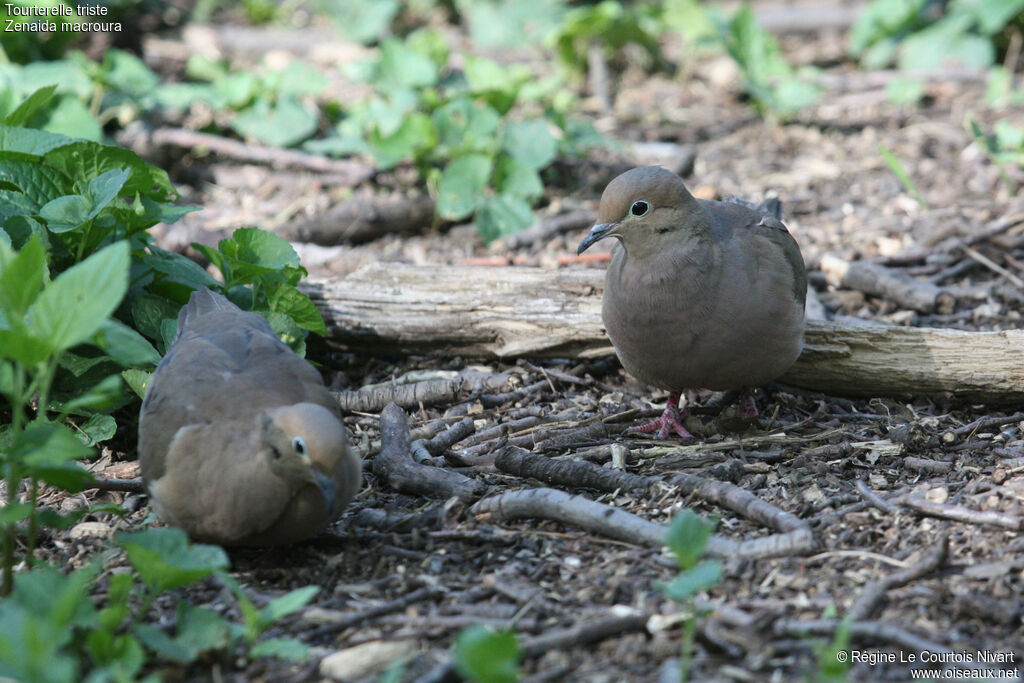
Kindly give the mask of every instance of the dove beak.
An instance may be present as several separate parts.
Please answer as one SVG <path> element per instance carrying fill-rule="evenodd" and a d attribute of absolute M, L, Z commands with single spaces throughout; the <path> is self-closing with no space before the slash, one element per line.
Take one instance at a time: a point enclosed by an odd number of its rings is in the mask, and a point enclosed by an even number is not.
<path fill-rule="evenodd" d="M 592 245 L 611 234 L 614 229 L 618 227 L 619 223 L 600 223 L 593 226 L 589 232 L 580 243 L 577 250 L 577 255 L 581 254 Z"/>
<path fill-rule="evenodd" d="M 335 511 L 336 489 L 336 484 L 334 479 L 316 468 L 313 468 L 315 482 L 324 498 L 325 506 L 329 514 L 333 517 Z"/>

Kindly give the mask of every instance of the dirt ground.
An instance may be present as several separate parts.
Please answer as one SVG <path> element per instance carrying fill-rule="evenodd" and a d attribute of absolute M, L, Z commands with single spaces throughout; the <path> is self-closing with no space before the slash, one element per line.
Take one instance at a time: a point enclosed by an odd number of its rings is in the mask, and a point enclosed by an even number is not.
<path fill-rule="evenodd" d="M 405 405 L 412 429 L 472 418 L 476 433 L 453 449 L 478 447 L 478 463 L 456 469 L 486 486 L 488 495 L 547 485 L 665 524 L 683 506 L 720 518 L 719 534 L 742 541 L 775 533 L 760 522 L 670 483 L 680 472 L 728 482 L 801 520 L 813 534 L 813 551 L 772 558 L 725 558 L 723 581 L 703 597 L 709 610 L 699 625 L 692 679 L 723 681 L 797 680 L 819 670 L 815 643 L 829 641 L 835 620 L 860 605 L 849 653 L 855 660 L 849 680 L 909 680 L 911 670 L 948 668 L 953 678 L 1024 669 L 1024 406 L 965 403 L 949 395 L 854 398 L 818 394 L 778 384 L 758 395 L 762 418 L 753 424 L 737 419 L 732 408 L 703 410 L 691 419 L 697 445 L 673 442 L 657 457 L 643 457 L 652 440 L 621 433 L 623 427 L 667 398 L 627 376 L 614 359 L 504 363 L 445 357 L 368 357 L 328 341 L 310 345 L 332 386 L 342 392 L 373 384 L 449 378 L 459 373 L 501 379 L 498 385 L 447 402 Z M 985 105 L 983 77 L 929 79 L 920 107 L 890 105 L 882 86 L 841 60 L 840 34 L 787 34 L 783 46 L 792 61 L 820 67 L 829 86 L 821 102 L 784 125 L 764 123 L 742 99 L 736 73 L 722 57 L 704 58 L 676 77 L 628 70 L 614 81 L 612 110 L 591 112 L 603 132 L 619 140 L 667 141 L 695 149 L 695 162 L 684 178 L 702 196 L 778 197 L 808 265 L 811 282 L 829 317 L 973 330 L 1021 329 L 1024 226 L 1019 222 L 972 245 L 980 260 L 954 244 L 1024 209 L 963 125 L 968 114 L 988 126 L 1001 117 L 1024 125 L 1024 109 L 995 110 Z M 341 520 L 319 539 L 285 550 L 231 552 L 232 571 L 259 597 L 314 583 L 324 589 L 309 608 L 281 623 L 274 632 L 300 638 L 313 647 L 308 663 L 208 658 L 185 670 L 164 670 L 171 679 L 304 681 L 323 678 L 330 655 L 364 644 L 378 643 L 360 680 L 375 680 L 392 661 L 408 659 L 401 681 L 453 680 L 446 666 L 457 631 L 473 623 L 511 628 L 535 648 L 523 664 L 525 681 L 672 681 L 680 639 L 679 608 L 658 590 L 676 572 L 666 552 L 584 531 L 575 525 L 539 520 L 493 521 L 459 501 L 395 493 L 371 473 L 367 459 L 364 488 Z M 277 172 L 179 152 L 167 165 L 189 201 L 207 207 L 167 232 L 213 230 L 272 223 L 286 205 L 312 212 L 330 193 L 329 183 L 311 174 Z M 511 250 L 505 242 L 485 247 L 467 226 L 444 226 L 412 234 L 391 233 L 364 244 L 304 250 L 310 272 L 340 277 L 371 260 L 454 265 L 489 256 L 552 268 L 574 252 L 583 230 L 553 235 Z M 607 464 L 612 443 L 625 446 L 625 471 L 661 480 L 646 489 L 611 492 L 542 482 L 500 471 L 486 457 L 508 440 L 574 427 L 595 416 L 608 436 L 548 443 L 533 437 L 534 451 L 553 458 L 587 457 Z M 924 313 L 902 309 L 895 301 L 829 285 L 818 266 L 825 253 L 881 263 L 943 287 L 957 299 L 952 312 Z M 589 161 L 564 163 L 549 171 L 545 213 L 594 208 L 609 171 L 608 153 L 595 153 Z M 57 537 L 46 550 L 73 565 L 102 547 L 99 539 Z M 379 437 L 378 410 L 345 418 L 356 443 L 368 450 Z M 914 200 L 881 159 L 880 144 L 895 152 L 927 202 L 927 209 Z M 148 514 L 144 496 L 102 494 L 136 512 L 114 527 L 135 525 Z M 924 513 L 919 500 L 976 512 L 959 521 Z M 189 595 L 197 603 L 230 605 L 211 583 Z M 564 641 L 543 647 L 544 635 L 593 624 Z M 407 179 L 399 172 L 377 179 L 383 188 L 401 192 Z M 501 425 L 490 442 L 478 435 Z M 997 664 L 978 663 L 987 652 Z"/>

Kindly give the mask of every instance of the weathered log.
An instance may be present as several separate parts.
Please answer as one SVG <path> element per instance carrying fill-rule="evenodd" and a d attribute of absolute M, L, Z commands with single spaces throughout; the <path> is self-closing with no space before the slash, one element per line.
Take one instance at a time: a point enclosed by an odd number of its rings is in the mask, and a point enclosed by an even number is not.
<path fill-rule="evenodd" d="M 301 286 L 323 313 L 332 337 L 354 349 L 377 353 L 429 353 L 494 358 L 529 357 L 598 357 L 614 353 L 601 325 L 600 306 L 604 275 L 600 269 L 551 270 L 517 267 L 412 266 L 392 263 L 369 265 L 343 279 L 312 278 Z M 808 321 L 804 354 L 782 379 L 784 383 L 834 394 L 906 396 L 950 392 L 966 399 L 998 403 L 1024 400 L 1024 330 L 984 332 Z"/>

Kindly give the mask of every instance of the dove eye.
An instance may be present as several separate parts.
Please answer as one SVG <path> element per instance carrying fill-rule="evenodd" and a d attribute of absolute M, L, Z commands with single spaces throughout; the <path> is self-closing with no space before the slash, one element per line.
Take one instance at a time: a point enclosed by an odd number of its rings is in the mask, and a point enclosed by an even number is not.
<path fill-rule="evenodd" d="M 300 455 L 305 455 L 307 448 L 304 440 L 300 437 L 295 437 L 292 442 L 293 447 L 296 453 Z"/>
<path fill-rule="evenodd" d="M 649 209 L 649 203 L 643 200 L 638 200 L 631 205 L 630 211 L 631 215 L 639 217 L 645 215 Z"/>

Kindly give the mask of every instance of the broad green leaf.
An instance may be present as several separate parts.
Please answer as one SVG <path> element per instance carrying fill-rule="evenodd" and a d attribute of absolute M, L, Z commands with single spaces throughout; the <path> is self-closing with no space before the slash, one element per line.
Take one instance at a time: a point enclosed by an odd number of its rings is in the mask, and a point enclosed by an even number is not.
<path fill-rule="evenodd" d="M 310 602 L 321 590 L 319 586 L 308 586 L 293 590 L 282 596 L 272 600 L 260 610 L 261 619 L 266 626 L 272 624 L 280 619 L 297 611 Z"/>
<path fill-rule="evenodd" d="M 543 119 L 537 118 L 518 123 L 510 121 L 506 123 L 502 145 L 505 150 L 520 162 L 533 168 L 539 170 L 549 165 L 554 159 L 557 152 L 558 143 L 549 130 L 547 122 Z"/>
<path fill-rule="evenodd" d="M 118 405 L 124 398 L 124 393 L 120 375 L 112 375 L 105 378 L 93 386 L 87 391 L 64 403 L 61 407 L 61 412 L 66 414 L 84 411 L 99 411 L 108 410 Z M 89 446 L 111 437 L 116 429 L 116 425 L 111 417 L 104 428 L 109 430 L 109 434 L 101 438 L 91 438 L 91 431 L 85 425 L 81 426 L 84 436 L 89 435 L 89 437 L 82 440 Z"/>
<path fill-rule="evenodd" d="M 289 285 L 279 285 L 270 298 L 270 311 L 284 314 L 289 317 L 301 328 L 323 336 L 327 336 L 327 332 L 322 315 L 306 294 Z"/>
<path fill-rule="evenodd" d="M 169 201 L 177 198 L 178 194 L 171 183 L 166 172 L 159 168 L 148 164 L 132 151 L 118 147 L 105 145 L 89 141 L 75 141 L 47 152 L 44 157 L 46 164 L 58 170 L 70 178 L 75 178 L 78 182 L 89 181 L 107 171 L 128 168 L 131 172 L 130 177 L 121 189 L 121 194 L 128 196 L 139 194 L 160 201 Z"/>
<path fill-rule="evenodd" d="M 664 587 L 665 595 L 671 599 L 679 602 L 687 600 L 702 591 L 717 585 L 721 579 L 722 571 L 722 564 L 718 559 L 702 561 L 694 567 L 681 573 L 672 581 Z"/>
<path fill-rule="evenodd" d="M 495 197 L 489 197 L 485 199 L 476 216 L 477 232 L 485 242 L 489 242 L 499 237 L 516 233 L 530 226 L 534 221 L 534 216 L 529 204 L 523 199 L 517 196 L 506 194 L 502 194 Z"/>
<path fill-rule="evenodd" d="M 7 246 L 0 247 L 0 309 L 6 318 L 12 320 L 22 319 L 41 289 L 47 273 L 46 254 L 38 239 L 30 239 L 16 254 Z"/>
<path fill-rule="evenodd" d="M 66 195 L 52 200 L 41 207 L 39 214 L 47 223 L 47 227 L 51 232 L 59 234 L 73 230 L 83 225 L 89 218 L 92 206 L 88 198 L 80 195 Z"/>
<path fill-rule="evenodd" d="M 40 157 L 60 146 L 73 142 L 73 138 L 30 128 L 19 128 L 9 125 L 0 125 L 0 150 L 7 152 L 13 152 Z"/>
<path fill-rule="evenodd" d="M 305 660 L 309 654 L 309 647 L 300 640 L 289 638 L 270 638 L 259 642 L 252 647 L 249 653 L 250 657 L 271 657 L 296 661 Z"/>
<path fill-rule="evenodd" d="M 439 75 L 437 67 L 430 58 L 406 46 L 402 41 L 395 38 L 388 38 L 381 43 L 379 61 L 377 67 L 376 86 L 385 90 L 391 87 L 426 87 L 436 85 Z"/>
<path fill-rule="evenodd" d="M 12 503 L 0 508 L 0 524 L 17 523 L 29 518 L 33 510 L 33 506 L 28 503 Z"/>
<path fill-rule="evenodd" d="M 78 426 L 79 431 L 78 438 L 86 445 L 91 447 L 103 441 L 110 440 L 116 433 L 117 427 L 115 419 L 109 415 L 94 414 L 87 420 Z M 120 376 L 116 375 L 112 377 L 117 381 L 118 386 L 120 386 Z"/>
<path fill-rule="evenodd" d="M 129 263 L 129 248 L 126 240 L 109 246 L 63 272 L 44 288 L 30 311 L 32 330 L 55 351 L 64 350 L 84 341 L 94 334 L 117 307 L 127 290 Z"/>
<path fill-rule="evenodd" d="M 438 141 L 438 133 L 433 121 L 425 114 L 417 112 L 408 115 L 394 133 L 388 136 L 382 136 L 376 129 L 371 131 L 367 140 L 371 151 L 380 169 L 388 169 L 404 161 L 412 160 L 419 152 L 434 148 Z"/>
<path fill-rule="evenodd" d="M 462 630 L 456 640 L 454 648 L 455 665 L 460 674 L 472 681 L 479 683 L 513 683 L 519 679 L 519 646 L 515 633 L 511 631 L 494 631 L 482 626 L 471 626 Z"/>
<path fill-rule="evenodd" d="M 127 369 L 120 374 L 124 380 L 136 395 L 140 398 L 144 398 L 146 391 L 154 373 L 136 369 Z"/>
<path fill-rule="evenodd" d="M 501 193 L 518 196 L 530 200 L 535 200 L 543 194 L 543 184 L 539 174 L 534 166 L 523 162 L 512 156 L 502 156 L 499 160 L 496 173 L 496 187 Z"/>
<path fill-rule="evenodd" d="M 431 115 L 437 128 L 441 147 L 448 153 L 455 155 L 462 152 L 481 152 L 492 153 L 497 150 L 496 138 L 501 116 L 492 108 L 465 97 L 451 101 L 438 109 Z"/>
<path fill-rule="evenodd" d="M 127 634 L 117 634 L 106 631 L 91 631 L 86 638 L 86 647 L 94 661 L 102 666 L 102 672 L 113 680 L 136 680 L 136 675 L 146 661 L 146 657 L 141 645 L 135 637 Z M 87 679 L 87 683 L 91 683 L 92 679 Z"/>
<path fill-rule="evenodd" d="M 317 117 L 292 97 L 281 97 L 273 108 L 264 100 L 260 100 L 252 107 L 241 112 L 235 116 L 231 123 L 232 128 L 241 135 L 272 146 L 281 147 L 289 147 L 297 144 L 313 135 L 316 131 L 318 123 Z"/>
<path fill-rule="evenodd" d="M 153 366 L 160 362 L 160 355 L 150 342 L 137 331 L 114 318 L 108 318 L 102 325 L 99 331 L 94 338 L 94 343 L 111 357 L 115 361 L 124 367 Z"/>
<path fill-rule="evenodd" d="M 44 125 L 44 129 L 50 132 L 98 142 L 102 139 L 102 128 L 99 122 L 86 105 L 77 97 L 66 95 L 60 98 L 50 112 Z"/>
<path fill-rule="evenodd" d="M 160 528 L 130 533 L 120 533 L 115 536 L 115 542 L 125 550 L 129 560 L 147 586 L 158 593 L 182 587 L 203 579 L 218 570 L 226 569 L 229 564 L 227 556 L 220 547 L 211 545 L 190 544 L 185 533 L 177 528 Z"/>
<path fill-rule="evenodd" d="M 47 230 L 44 225 L 27 216 L 13 216 L 4 222 L 2 228 L 10 238 L 12 246 L 17 249 L 23 248 L 33 236 L 37 239 L 47 252 L 50 246 Z M 0 203 L 2 203 L 2 191 L 0 191 Z"/>
<path fill-rule="evenodd" d="M 685 509 L 676 515 L 672 521 L 666 534 L 665 544 L 674 555 L 681 569 L 686 570 L 692 568 L 704 553 L 704 549 L 714 530 L 716 524 L 704 520 L 691 510 Z"/>
<path fill-rule="evenodd" d="M 484 192 L 490 178 L 493 166 L 492 159 L 482 154 L 470 154 L 453 159 L 443 170 L 438 186 L 438 212 L 441 217 L 451 220 L 459 220 L 471 215 L 484 200 Z"/>
<path fill-rule="evenodd" d="M 264 315 L 276 336 L 283 342 L 299 355 L 304 357 L 306 349 L 305 338 L 305 333 L 290 316 L 281 313 L 266 311 L 256 311 Z"/>
<path fill-rule="evenodd" d="M 104 53 L 101 77 L 106 84 L 135 97 L 143 96 L 158 86 L 159 80 L 152 70 L 140 59 L 130 53 L 117 49 L 109 49 Z"/>
<path fill-rule="evenodd" d="M 38 89 L 27 98 L 12 112 L 6 117 L 3 123 L 9 126 L 24 126 L 36 113 L 47 105 L 53 97 L 56 89 L 56 85 L 51 85 Z M 7 149 L 1 142 L 0 143 L 0 149 Z"/>
<path fill-rule="evenodd" d="M 18 152 L 0 152 L 0 182 L 6 181 L 16 187 L 37 205 L 41 206 L 52 199 L 68 194 L 71 184 L 68 176 L 59 170 L 40 164 L 38 159 Z"/>
<path fill-rule="evenodd" d="M 146 294 L 133 299 L 132 304 L 131 314 L 135 329 L 150 339 L 157 341 L 162 341 L 161 327 L 164 320 L 172 318 L 176 319 L 181 306 L 163 297 Z"/>
<path fill-rule="evenodd" d="M 365 44 L 377 41 L 385 32 L 402 5 L 397 0 L 377 0 L 373 2 L 362 0 L 320 0 L 319 4 L 329 10 L 327 13 L 345 35 L 352 40 Z"/>
<path fill-rule="evenodd" d="M 20 325 L 18 329 L 0 329 L 0 358 L 8 358 L 17 362 L 25 367 L 32 367 L 45 360 L 53 350 L 47 340 L 42 339 Z"/>
<path fill-rule="evenodd" d="M 191 662 L 204 652 L 223 648 L 227 645 L 229 632 L 228 623 L 220 616 L 211 610 L 193 607 L 184 601 L 179 603 L 176 635 L 172 637 L 159 628 L 149 624 L 137 624 L 133 630 L 144 644 L 165 658 L 183 664 Z"/>
<path fill-rule="evenodd" d="M 274 89 L 281 95 L 298 97 L 318 95 L 326 88 L 330 81 L 319 69 L 301 60 L 292 60 L 274 79 Z"/>
<path fill-rule="evenodd" d="M 24 430 L 18 437 L 12 448 L 12 455 L 20 460 L 32 475 L 49 484 L 72 491 L 80 491 L 92 476 L 73 461 L 93 454 L 92 449 L 87 447 L 64 426 L 57 423 L 35 423 Z"/>

